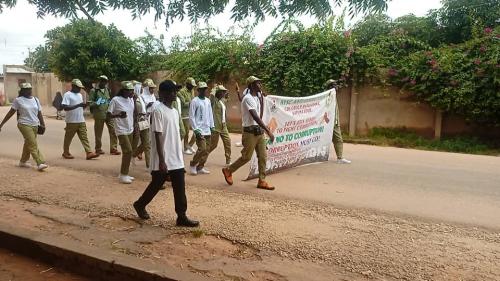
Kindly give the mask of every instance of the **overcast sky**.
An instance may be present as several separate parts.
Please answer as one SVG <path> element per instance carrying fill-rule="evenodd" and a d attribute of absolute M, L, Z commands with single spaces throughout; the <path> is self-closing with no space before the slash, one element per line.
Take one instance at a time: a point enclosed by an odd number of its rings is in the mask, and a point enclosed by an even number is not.
<path fill-rule="evenodd" d="M 33 49 L 37 46 L 44 43 L 44 34 L 49 30 L 55 27 L 64 25 L 70 21 L 66 19 L 49 16 L 43 19 L 36 18 L 36 7 L 28 4 L 26 0 L 19 0 L 17 5 L 12 9 L 5 10 L 0 15 L 0 66 L 4 64 L 22 64 L 28 53 L 29 48 Z M 147 16 L 133 21 L 127 11 L 109 11 L 95 18 L 106 25 L 113 23 L 128 36 L 133 39 L 142 36 L 145 29 L 157 36 L 164 34 L 167 46 L 170 38 L 174 35 L 188 36 L 192 30 L 189 22 L 176 22 L 166 31 L 163 19 L 155 23 L 153 16 Z M 388 15 L 394 18 L 407 14 L 412 13 L 418 16 L 423 16 L 431 9 L 438 9 L 441 5 L 439 0 L 392 0 L 389 4 Z M 268 18 L 263 22 L 258 24 L 255 29 L 255 40 L 259 43 L 263 42 L 279 23 L 280 19 Z M 209 20 L 209 24 L 224 31 L 232 24 L 228 7 L 225 12 Z M 304 16 L 299 19 L 308 27 L 316 22 L 314 18 Z M 335 12 L 340 14 L 342 9 Z"/>

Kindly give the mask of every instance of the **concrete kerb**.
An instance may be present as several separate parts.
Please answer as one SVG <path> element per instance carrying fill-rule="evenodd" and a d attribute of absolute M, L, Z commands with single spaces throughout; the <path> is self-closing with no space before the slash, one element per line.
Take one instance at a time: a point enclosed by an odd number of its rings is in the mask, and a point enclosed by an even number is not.
<path fill-rule="evenodd" d="M 183 271 L 164 265 L 159 266 L 143 260 L 123 254 L 107 251 L 92 247 L 68 240 L 52 237 L 27 230 L 21 229 L 8 225 L 0 225 L 0 247 L 11 250 L 11 251 L 40 260 L 96 280 L 117 281 L 175 281 L 179 280 L 200 281 L 207 281 L 212 280 L 191 272 Z"/>

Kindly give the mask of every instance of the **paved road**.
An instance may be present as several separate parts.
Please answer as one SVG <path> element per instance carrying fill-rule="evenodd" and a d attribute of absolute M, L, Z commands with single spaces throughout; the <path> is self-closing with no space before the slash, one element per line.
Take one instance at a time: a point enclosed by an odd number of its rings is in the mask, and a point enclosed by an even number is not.
<path fill-rule="evenodd" d="M 347 208 L 364 208 L 403 215 L 414 216 L 440 221 L 466 224 L 489 228 L 500 229 L 500 157 L 484 156 L 422 151 L 396 148 L 346 144 L 344 149 L 347 157 L 353 161 L 353 165 L 337 165 L 333 161 L 292 169 L 269 177 L 269 181 L 278 187 L 275 192 L 268 192 L 269 196 L 277 196 L 325 203 Z M 76 136 L 71 148 L 72 152 L 78 159 L 66 160 L 61 159 L 64 122 L 49 118 L 47 132 L 40 140 L 40 146 L 53 170 L 62 165 L 79 170 L 91 171 L 117 177 L 121 157 L 105 155 L 97 160 L 85 161 L 83 150 Z M 201 186 L 219 189 L 226 189 L 246 193 L 267 192 L 255 189 L 255 181 L 237 181 L 246 177 L 249 168 L 244 167 L 235 174 L 235 185 L 231 187 L 226 185 L 220 172 L 224 159 L 221 146 L 210 156 L 207 166 L 213 173 L 207 176 L 187 176 L 187 183 L 192 186 Z M 11 120 L 0 133 L 0 157 L 11 158 L 14 164 L 19 157 L 22 146 L 22 138 L 16 127 L 15 121 Z M 141 178 L 149 177 L 142 165 L 133 167 L 132 175 Z M 233 147 L 234 158 L 238 156 L 240 148 Z M 2 119 L 8 108 L 2 107 L 0 111 Z M 239 140 L 239 135 L 232 135 L 233 144 Z M 87 124 L 90 129 L 94 126 L 90 119 Z M 93 144 L 93 133 L 89 130 L 91 142 Z M 185 157 L 187 164 L 191 157 Z"/>

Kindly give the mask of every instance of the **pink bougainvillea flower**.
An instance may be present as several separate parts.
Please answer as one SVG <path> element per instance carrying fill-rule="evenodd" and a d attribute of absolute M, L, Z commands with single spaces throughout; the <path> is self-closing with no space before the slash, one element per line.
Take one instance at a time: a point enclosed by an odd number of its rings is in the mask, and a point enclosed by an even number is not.
<path fill-rule="evenodd" d="M 413 78 L 410 82 L 411 85 L 416 85 L 416 80 L 414 79 Z"/>
<path fill-rule="evenodd" d="M 485 46 L 481 46 L 480 51 L 481 52 L 483 53 L 486 52 L 487 48 Z"/>
<path fill-rule="evenodd" d="M 475 59 L 474 62 L 474 64 L 479 65 L 481 64 L 481 60 L 479 59 Z"/>
<path fill-rule="evenodd" d="M 484 29 L 484 33 L 489 34 L 493 32 L 493 29 L 490 27 L 488 27 Z"/>
<path fill-rule="evenodd" d="M 392 68 L 388 70 L 388 75 L 391 76 L 396 76 L 398 73 L 399 72 L 395 69 Z"/>
<path fill-rule="evenodd" d="M 351 36 L 352 32 L 353 31 L 350 30 L 346 31 L 343 33 L 345 38 L 349 38 Z"/>

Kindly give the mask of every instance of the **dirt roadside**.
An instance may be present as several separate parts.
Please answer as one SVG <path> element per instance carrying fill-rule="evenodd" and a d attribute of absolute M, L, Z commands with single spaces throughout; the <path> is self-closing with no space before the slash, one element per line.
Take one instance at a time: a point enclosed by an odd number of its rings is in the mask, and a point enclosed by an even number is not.
<path fill-rule="evenodd" d="M 498 231 L 393 216 L 365 210 L 339 209 L 331 205 L 266 197 L 264 192 L 261 196 L 195 187 L 188 187 L 189 215 L 202 221 L 202 228 L 194 231 L 173 227 L 175 217 L 170 189 L 160 193 L 148 209 L 154 219 L 144 223 L 136 219 L 131 204 L 142 192 L 147 183 L 139 180 L 130 186 L 118 185 L 115 179 L 92 173 L 77 171 L 62 167 L 53 167 L 46 173 L 14 167 L 15 161 L 2 159 L 0 163 L 2 178 L 0 186 L 0 223 L 9 224 L 15 221 L 17 226 L 48 233 L 90 245 L 136 256 L 158 264 L 168 264 L 222 280 L 482 280 L 500 280 L 500 235 Z"/>

